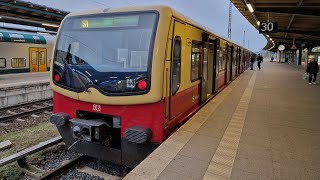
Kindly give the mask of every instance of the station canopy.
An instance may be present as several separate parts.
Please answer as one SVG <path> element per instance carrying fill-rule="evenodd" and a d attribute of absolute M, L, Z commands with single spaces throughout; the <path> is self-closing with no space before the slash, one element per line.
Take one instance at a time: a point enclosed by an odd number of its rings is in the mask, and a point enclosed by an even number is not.
<path fill-rule="evenodd" d="M 284 45 L 287 50 L 291 50 L 303 48 L 307 48 L 310 49 L 314 47 L 320 46 L 320 0 L 231 0 L 236 7 L 251 24 L 259 30 L 259 24 L 266 22 L 278 22 L 278 28 L 276 33 L 264 33 L 264 36 L 267 38 L 268 42 L 264 49 L 274 51 L 278 50 L 278 45 Z M 251 5 L 252 8 L 248 7 Z"/>
<path fill-rule="evenodd" d="M 57 31 L 60 24 L 63 19 L 69 12 L 64 11 L 32 3 L 26 1 L 16 0 L 0 0 L 0 22 L 11 23 L 15 24 L 31 26 L 44 28 L 49 31 Z"/>

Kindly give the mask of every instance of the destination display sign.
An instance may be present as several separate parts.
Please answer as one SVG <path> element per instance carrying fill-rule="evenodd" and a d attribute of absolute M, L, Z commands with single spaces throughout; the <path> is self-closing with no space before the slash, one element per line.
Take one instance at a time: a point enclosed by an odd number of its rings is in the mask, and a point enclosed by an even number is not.
<path fill-rule="evenodd" d="M 84 28 L 99 28 L 118 27 L 137 26 L 139 25 L 139 16 L 137 15 L 134 15 L 130 16 L 123 16 L 105 17 L 100 17 L 83 19 L 81 22 L 81 27 Z"/>

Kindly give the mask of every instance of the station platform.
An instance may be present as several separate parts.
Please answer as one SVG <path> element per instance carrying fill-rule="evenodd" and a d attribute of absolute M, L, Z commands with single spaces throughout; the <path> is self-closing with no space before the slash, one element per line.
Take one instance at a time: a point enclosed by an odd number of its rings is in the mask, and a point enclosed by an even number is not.
<path fill-rule="evenodd" d="M 256 66 L 254 71 L 247 70 L 207 104 L 141 163 L 126 176 L 124 180 L 180 180 L 219 180 L 229 179 L 236 180 L 243 179 L 247 180 L 270 179 L 320 179 L 320 85 L 310 85 L 305 81 L 301 77 L 305 70 L 301 67 L 280 63 L 263 62 L 261 71 Z"/>
<path fill-rule="evenodd" d="M 8 106 L 14 106 L 14 105 L 33 101 L 47 99 L 52 98 L 53 94 L 49 84 L 50 80 L 49 76 L 49 72 L 41 72 L 37 73 L 30 73 L 10 74 L 0 75 L 0 108 Z"/>
<path fill-rule="evenodd" d="M 24 73 L 12 74 L 8 74 L 0 75 L 0 88 L 11 87 L 20 86 L 22 85 L 35 84 L 49 82 L 49 72 L 40 72 L 36 73 Z"/>

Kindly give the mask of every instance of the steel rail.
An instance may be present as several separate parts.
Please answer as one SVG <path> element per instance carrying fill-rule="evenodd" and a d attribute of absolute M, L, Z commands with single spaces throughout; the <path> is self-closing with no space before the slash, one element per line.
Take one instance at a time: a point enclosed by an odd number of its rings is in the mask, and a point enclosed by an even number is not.
<path fill-rule="evenodd" d="M 48 106 L 49 105 L 43 105 L 43 107 L 36 107 L 36 109 L 34 109 L 17 113 L 18 114 L 11 114 L 7 116 L 0 117 L 0 123 L 3 123 L 15 120 L 16 119 L 33 115 L 34 114 L 40 113 L 46 111 L 50 111 L 54 108 L 53 107 L 52 105 Z M 36 102 L 38 103 L 28 104 L 28 106 L 41 104 L 42 103 Z M 11 108 L 14 109 L 19 109 L 17 108 Z M 24 106 L 20 106 L 20 108 L 22 107 Z"/>
<path fill-rule="evenodd" d="M 82 155 L 77 158 L 59 167 L 51 172 L 48 173 L 41 177 L 40 180 L 45 180 L 58 179 L 56 178 L 62 175 L 70 170 L 75 167 L 82 163 L 83 163 L 91 159 L 90 157 L 83 155 Z"/>

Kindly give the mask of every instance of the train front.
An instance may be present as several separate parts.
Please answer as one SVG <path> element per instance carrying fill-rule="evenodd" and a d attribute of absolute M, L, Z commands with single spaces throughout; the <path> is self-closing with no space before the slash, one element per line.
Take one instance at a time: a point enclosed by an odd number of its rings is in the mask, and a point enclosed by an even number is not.
<path fill-rule="evenodd" d="M 163 140 L 164 108 L 165 104 L 163 96 L 163 74 L 164 58 L 165 46 L 155 43 L 166 36 L 156 32 L 160 23 L 159 11 L 152 11 L 112 12 L 112 10 L 102 10 L 93 13 L 69 15 L 65 18 L 59 30 L 53 56 L 53 61 L 51 65 L 51 86 L 54 91 L 54 113 L 50 119 L 51 123 L 55 124 L 67 146 L 72 150 L 86 155 L 114 162 L 132 167 L 136 165 L 159 145 Z"/>

